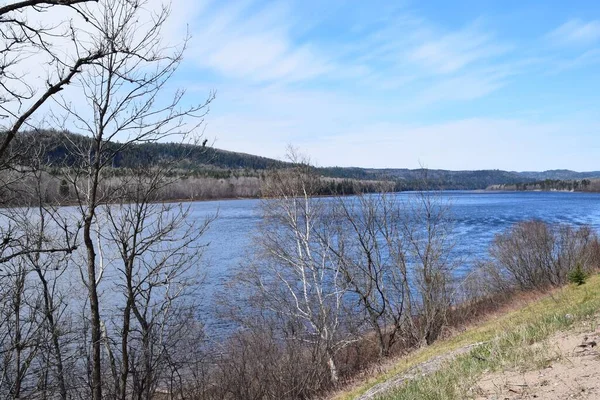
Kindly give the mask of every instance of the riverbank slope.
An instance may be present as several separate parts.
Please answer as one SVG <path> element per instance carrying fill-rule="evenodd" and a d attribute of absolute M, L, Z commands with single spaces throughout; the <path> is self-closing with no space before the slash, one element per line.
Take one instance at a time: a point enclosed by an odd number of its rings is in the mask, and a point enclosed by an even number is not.
<path fill-rule="evenodd" d="M 578 398 L 595 398 L 594 389 L 585 384 L 591 362 L 599 363 L 596 371 L 600 371 L 600 359 L 595 352 L 595 343 L 600 335 L 598 328 L 600 321 L 600 276 L 593 276 L 582 286 L 569 286 L 543 294 L 539 294 L 528 300 L 518 299 L 501 312 L 488 316 L 485 320 L 447 339 L 381 366 L 361 381 L 331 396 L 332 399 L 341 400 L 373 398 L 394 400 L 407 399 L 471 399 L 504 398 L 554 398 L 549 396 L 570 396 L 575 389 Z M 586 362 L 569 362 L 569 358 L 589 356 Z M 557 371 L 554 376 L 547 371 L 552 368 Z"/>

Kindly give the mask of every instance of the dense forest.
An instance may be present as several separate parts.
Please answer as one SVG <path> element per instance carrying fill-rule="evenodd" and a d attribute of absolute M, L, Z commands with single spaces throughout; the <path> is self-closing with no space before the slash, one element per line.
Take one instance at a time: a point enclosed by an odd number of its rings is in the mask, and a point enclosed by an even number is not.
<path fill-rule="evenodd" d="M 114 152 L 107 170 L 114 177 L 127 176 L 131 168 L 169 163 L 176 166 L 169 171 L 186 181 L 173 188 L 171 194 L 165 194 L 165 199 L 204 199 L 238 197 L 258 197 L 260 193 L 260 182 L 268 171 L 293 167 L 292 163 L 259 156 L 213 148 L 205 141 L 201 143 L 142 142 L 128 144 L 114 141 L 104 144 Z M 384 182 L 395 191 L 417 190 L 422 188 L 425 175 L 430 186 L 437 189 L 456 190 L 482 190 L 488 188 L 508 190 L 550 189 L 552 184 L 565 190 L 563 181 L 553 177 L 570 177 L 574 178 L 600 176 L 597 172 L 581 173 L 564 170 L 540 172 L 513 172 L 498 170 L 458 171 L 414 169 L 381 169 L 350 167 L 323 167 L 314 169 L 322 178 L 322 184 L 318 191 L 322 196 L 336 193 L 353 194 L 358 191 L 373 192 Z M 91 138 L 82 135 L 53 130 L 23 132 L 11 145 L 11 153 L 18 163 L 19 157 L 29 157 L 31 152 L 35 151 L 51 176 L 58 176 L 63 169 L 73 168 L 77 162 L 77 149 L 89 148 Z M 543 182 L 538 177 L 545 177 Z"/>
<path fill-rule="evenodd" d="M 242 171 L 257 171 L 285 167 L 288 163 L 263 157 L 217 149 L 206 145 L 206 140 L 203 144 L 187 143 L 160 143 L 156 142 L 134 143 L 124 146 L 124 143 L 110 142 L 105 144 L 115 152 L 115 156 L 111 161 L 112 169 L 124 169 L 141 166 L 148 166 L 163 162 L 177 161 L 182 172 L 197 174 L 208 174 L 212 171 L 224 170 L 231 174 L 234 169 L 238 173 Z M 68 132 L 63 132 L 52 130 L 27 131 L 19 136 L 12 145 L 14 154 L 23 154 L 27 148 L 32 146 L 43 149 L 43 159 L 46 164 L 57 168 L 71 167 L 79 160 L 75 156 L 77 148 L 86 148 L 92 140 L 88 137 Z M 215 177 L 222 177 L 222 173 L 215 172 Z"/>
<path fill-rule="evenodd" d="M 596 179 L 567 180 L 553 179 L 544 179 L 546 180 L 526 183 L 526 182 L 509 185 L 493 185 L 488 188 L 491 190 L 506 190 L 529 191 L 569 191 L 592 192 L 600 192 L 600 180 Z"/>

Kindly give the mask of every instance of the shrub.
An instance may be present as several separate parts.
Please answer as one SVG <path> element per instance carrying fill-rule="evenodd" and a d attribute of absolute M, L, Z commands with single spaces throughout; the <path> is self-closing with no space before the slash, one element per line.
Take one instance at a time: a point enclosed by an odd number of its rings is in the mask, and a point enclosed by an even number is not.
<path fill-rule="evenodd" d="M 568 225 L 552 225 L 539 221 L 526 221 L 515 225 L 496 237 L 490 249 L 491 258 L 490 262 L 492 269 L 497 271 L 496 275 L 505 279 L 508 285 L 524 290 L 535 289 L 543 289 L 562 285 L 570 281 L 570 274 L 578 269 L 584 274 L 593 269 L 598 267 L 598 239 L 593 230 L 585 226 L 579 228 Z"/>
<path fill-rule="evenodd" d="M 579 286 L 584 284 L 588 278 L 588 274 L 582 269 L 581 264 L 577 264 L 577 265 L 573 270 L 569 272 L 568 277 L 569 282 L 575 284 Z"/>

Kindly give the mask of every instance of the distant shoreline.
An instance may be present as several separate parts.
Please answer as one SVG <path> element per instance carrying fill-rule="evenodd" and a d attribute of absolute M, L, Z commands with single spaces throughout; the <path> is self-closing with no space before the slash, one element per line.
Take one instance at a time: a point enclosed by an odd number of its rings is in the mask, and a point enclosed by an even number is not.
<path fill-rule="evenodd" d="M 558 190 L 526 190 L 504 189 L 451 189 L 435 190 L 435 192 L 444 193 L 454 193 L 459 192 L 480 194 L 503 193 L 570 193 L 593 194 L 599 194 L 599 191 L 580 191 Z M 267 200 L 270 198 L 259 196 L 239 196 L 235 197 L 199 198 L 195 199 L 187 198 L 181 198 L 160 200 L 149 202 L 153 204 L 176 204 L 214 202 L 249 200 Z M 48 205 L 62 207 L 74 207 L 78 206 L 78 202 L 66 202 L 62 203 L 48 203 L 43 205 Z M 30 205 L 13 205 L 0 207 L 2 209 L 9 209 L 25 207 L 36 207 L 39 205 L 34 204 Z M 317 195 L 311 197 L 313 198 L 330 198 L 338 196 L 332 193 L 327 195 Z M 419 191 L 411 190 L 389 192 L 390 194 L 411 193 L 416 193 Z M 101 206 L 112 204 L 132 204 L 132 202 L 114 202 L 110 203 L 103 203 L 99 205 Z M 358 194 L 354 193 L 340 196 L 347 197 L 355 196 Z"/>

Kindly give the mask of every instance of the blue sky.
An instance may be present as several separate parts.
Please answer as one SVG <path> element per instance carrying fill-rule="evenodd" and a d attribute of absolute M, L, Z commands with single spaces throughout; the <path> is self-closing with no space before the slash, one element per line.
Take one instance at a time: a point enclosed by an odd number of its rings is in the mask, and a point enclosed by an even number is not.
<path fill-rule="evenodd" d="M 600 170 L 600 4 L 594 1 L 470 1 L 454 2 L 340 1 L 215 1 L 175 0 L 168 35 L 184 35 L 186 24 L 192 36 L 184 63 L 177 75 L 175 84 L 186 87 L 191 98 L 202 99 L 210 89 L 218 91 L 209 115 L 205 133 L 219 148 L 281 158 L 288 143 L 297 147 L 319 165 L 414 168 L 421 164 L 431 168 L 533 170 L 564 168 L 579 170 Z"/>

